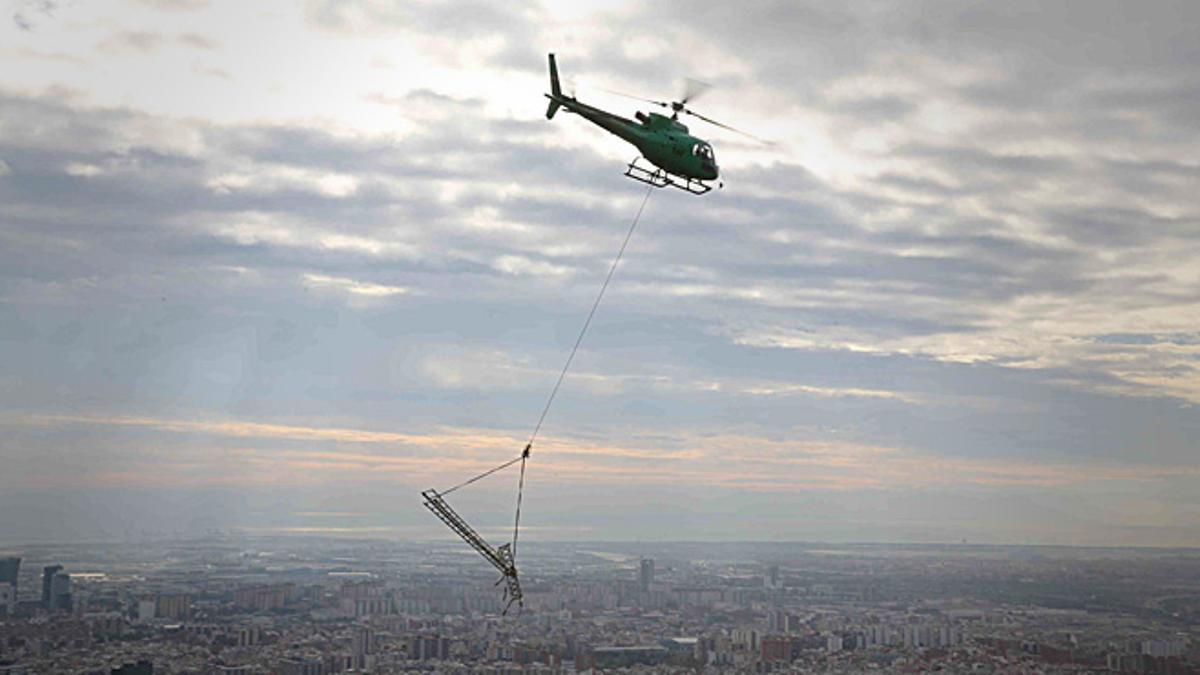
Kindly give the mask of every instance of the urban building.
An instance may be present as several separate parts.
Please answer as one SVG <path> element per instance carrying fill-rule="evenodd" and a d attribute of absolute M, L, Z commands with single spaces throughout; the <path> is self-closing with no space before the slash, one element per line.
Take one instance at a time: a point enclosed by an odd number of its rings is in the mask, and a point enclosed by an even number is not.
<path fill-rule="evenodd" d="M 42 586 L 42 606 L 46 609 L 53 609 L 52 600 L 52 585 L 54 577 L 64 568 L 60 565 L 52 565 L 43 567 Z"/>
<path fill-rule="evenodd" d="M 18 581 L 21 558 L 17 557 L 0 558 L 0 615 L 9 615 L 15 612 L 18 604 Z"/>
<path fill-rule="evenodd" d="M 128 663 L 115 668 L 110 671 L 111 675 L 153 675 L 154 669 L 152 662 L 145 660 L 141 660 L 134 663 Z"/>
<path fill-rule="evenodd" d="M 421 635 L 414 638 L 410 655 L 417 660 L 447 660 L 450 656 L 450 639 L 439 635 Z"/>
<path fill-rule="evenodd" d="M 7 584 L 0 584 L 0 616 L 5 616 L 10 615 L 15 612 L 17 605 L 15 586 Z"/>
<path fill-rule="evenodd" d="M 43 572 L 42 605 L 45 610 L 53 610 L 69 611 L 73 608 L 71 589 L 71 578 L 69 574 L 61 571 L 63 569 L 61 565 L 52 565 L 44 567 Z"/>
<path fill-rule="evenodd" d="M 626 668 L 638 665 L 649 666 L 659 664 L 666 660 L 669 653 L 665 647 L 655 645 L 651 646 L 617 646 L 599 647 L 592 649 L 587 663 L 592 668 L 605 669 Z"/>
<path fill-rule="evenodd" d="M 782 580 L 780 574 L 780 569 L 778 565 L 769 565 L 764 575 L 764 586 L 769 589 L 777 589 L 782 588 Z"/>
<path fill-rule="evenodd" d="M 286 658 L 279 661 L 277 672 L 281 675 L 326 675 L 326 669 L 323 661 L 315 658 Z"/>
<path fill-rule="evenodd" d="M 655 569 L 655 563 L 653 559 L 647 558 L 640 559 L 639 574 L 639 587 L 641 592 L 645 593 L 649 592 L 650 586 L 654 581 Z"/>
<path fill-rule="evenodd" d="M 154 602 L 155 606 L 154 613 L 154 618 L 178 620 L 185 619 L 190 616 L 192 599 L 190 595 L 181 593 L 164 593 L 157 595 Z"/>
<path fill-rule="evenodd" d="M 377 633 L 371 628 L 364 626 L 357 626 L 354 631 L 352 651 L 352 667 L 361 670 L 370 669 L 374 661 L 373 656 L 375 652 L 374 645 Z"/>
<path fill-rule="evenodd" d="M 19 571 L 21 561 L 21 557 L 6 557 L 0 559 L 0 584 L 7 584 L 16 588 L 18 584 Z"/>
<path fill-rule="evenodd" d="M 434 543 L 376 543 L 237 537 L 228 545 L 151 543 L 135 548 L 90 543 L 76 550 L 64 545 L 55 553 L 89 571 L 67 575 L 59 565 L 48 567 L 46 594 L 52 607 L 75 605 L 71 612 L 41 609 L 33 597 L 0 621 L 0 675 L 40 673 L 139 673 L 140 662 L 158 672 L 236 675 L 303 675 L 432 673 L 549 675 L 628 668 L 652 673 L 903 672 L 1034 672 L 1063 675 L 1109 670 L 1151 673 L 1200 673 L 1200 600 L 1179 593 L 1183 579 L 1200 578 L 1200 552 L 1040 550 L 1000 547 L 959 551 L 915 546 L 890 557 L 877 547 L 846 545 L 835 556 L 790 546 L 706 545 L 699 558 L 693 546 L 661 544 L 652 549 L 673 562 L 656 569 L 634 557 L 619 545 L 530 544 L 526 556 L 531 572 L 524 610 L 504 617 L 493 579 L 462 563 L 461 549 Z M 773 561 L 786 561 L 787 586 L 770 590 Z M 1150 620 L 1128 609 L 1152 602 L 1172 610 Z M 363 604 L 390 599 L 396 610 L 360 615 Z M 1087 610 L 1062 607 L 1063 598 L 1089 598 Z M 13 585 L 0 583 L 0 604 L 7 601 Z M 19 552 L 26 560 L 46 554 L 33 549 Z M 1091 595 L 1102 582 L 1110 595 Z"/>
<path fill-rule="evenodd" d="M 239 630 L 237 643 L 239 647 L 249 647 L 257 645 L 262 642 L 262 629 L 258 626 L 243 627 Z"/>

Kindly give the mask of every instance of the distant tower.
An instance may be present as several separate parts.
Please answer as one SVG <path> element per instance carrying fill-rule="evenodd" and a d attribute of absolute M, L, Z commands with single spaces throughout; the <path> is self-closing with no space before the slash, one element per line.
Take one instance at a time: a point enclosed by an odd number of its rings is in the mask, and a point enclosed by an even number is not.
<path fill-rule="evenodd" d="M 0 558 L 0 583 L 6 583 L 11 585 L 15 588 L 18 582 L 18 577 L 21 560 L 19 557 L 10 557 L 6 558 Z"/>
<path fill-rule="evenodd" d="M 42 605 L 45 610 L 53 609 L 52 602 L 53 598 L 52 593 L 53 578 L 64 568 L 60 565 L 51 565 L 43 567 L 42 594 Z"/>
<path fill-rule="evenodd" d="M 639 584 L 640 590 L 644 593 L 649 591 L 649 588 L 654 579 L 655 566 L 654 559 L 644 558 L 640 560 L 639 577 Z"/>
<path fill-rule="evenodd" d="M 12 614 L 16 607 L 18 600 L 18 578 L 21 559 L 16 557 L 0 558 L 0 614 Z"/>
<path fill-rule="evenodd" d="M 52 577 L 51 584 L 51 595 L 50 608 L 57 610 L 71 611 L 73 607 L 71 589 L 71 580 L 70 575 L 64 572 L 58 572 Z"/>
<path fill-rule="evenodd" d="M 764 587 L 771 589 L 776 589 L 781 587 L 779 571 L 779 565 L 770 565 L 767 570 L 764 576 Z"/>
<path fill-rule="evenodd" d="M 8 557 L 6 558 L 0 558 L 0 585 L 6 584 L 11 586 L 12 596 L 15 598 L 17 594 L 18 581 L 21 558 L 17 557 Z"/>

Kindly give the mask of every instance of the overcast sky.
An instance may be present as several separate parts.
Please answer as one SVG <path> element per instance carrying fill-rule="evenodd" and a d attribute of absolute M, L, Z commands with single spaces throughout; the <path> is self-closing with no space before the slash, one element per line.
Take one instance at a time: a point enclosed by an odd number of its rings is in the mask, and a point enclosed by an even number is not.
<path fill-rule="evenodd" d="M 754 2 L 558 3 L 155 0 L 16 0 L 0 29 L 0 542 L 226 529 L 443 537 L 418 497 L 517 455 L 533 425 L 645 189 L 620 175 L 634 149 L 572 114 L 545 120 L 546 52 L 556 51 L 565 86 L 582 99 L 630 117 L 640 104 L 603 89 L 669 99 L 689 76 L 715 85 L 694 105 L 701 113 L 779 142 L 765 147 L 696 121 L 691 130 L 713 142 L 726 186 L 703 197 L 657 190 L 531 458 L 524 514 L 529 538 L 940 541 L 1200 545 L 1200 48 L 1196 2 Z M 489 535 L 510 523 L 516 477 L 510 471 L 455 494 L 454 502 Z"/>

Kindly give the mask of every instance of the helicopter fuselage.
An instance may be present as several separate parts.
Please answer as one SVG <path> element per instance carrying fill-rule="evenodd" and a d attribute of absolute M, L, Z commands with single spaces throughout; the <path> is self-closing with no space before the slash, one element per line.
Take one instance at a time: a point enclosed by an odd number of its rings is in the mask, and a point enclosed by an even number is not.
<path fill-rule="evenodd" d="M 703 140 L 689 134 L 688 128 L 676 119 L 656 113 L 636 113 L 637 122 L 581 102 L 558 91 L 545 95 L 552 101 L 546 115 L 551 119 L 559 107 L 582 117 L 635 146 L 647 160 L 668 173 L 688 179 L 701 181 L 718 179 L 719 171 L 711 146 Z M 556 68 L 552 66 L 552 89 L 558 90 Z"/>

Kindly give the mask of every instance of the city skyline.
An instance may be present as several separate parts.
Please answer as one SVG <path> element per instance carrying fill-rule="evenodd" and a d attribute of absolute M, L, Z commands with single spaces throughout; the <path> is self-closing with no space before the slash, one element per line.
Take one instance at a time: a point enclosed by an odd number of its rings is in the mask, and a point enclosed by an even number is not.
<path fill-rule="evenodd" d="M 972 672 L 1197 672 L 1197 597 L 1189 591 L 1200 558 L 1196 552 L 1102 548 L 995 546 L 810 546 L 790 544 L 716 543 L 569 544 L 536 542 L 525 548 L 526 602 L 508 615 L 487 565 L 458 545 L 292 537 L 212 536 L 201 539 L 102 545 L 53 544 L 25 546 L 25 583 L 17 601 L 0 602 L 1 667 L 13 672 L 202 673 L 229 675 L 444 672 L 565 674 L 595 672 L 712 673 L 913 671 Z M 69 596 L 37 597 L 39 569 L 43 578 L 71 579 Z"/>
<path fill-rule="evenodd" d="M 603 89 L 670 99 L 687 76 L 713 84 L 695 109 L 779 143 L 764 147 L 686 118 L 693 131 L 712 142 L 726 186 L 701 198 L 656 191 L 530 460 L 523 517 L 531 540 L 666 540 L 877 541 L 1200 547 L 1200 207 L 1191 189 L 1200 170 L 1200 63 L 1189 28 L 1200 22 L 1200 6 L 1182 3 L 858 3 L 689 4 L 529 3 L 507 9 L 472 3 L 261 2 L 250 6 L 193 0 L 78 3 L 17 0 L 0 24 L 0 513 L 0 543 L 193 535 L 209 530 L 423 539 L 445 536 L 421 505 L 420 490 L 445 487 L 519 454 L 643 192 L 621 174 L 632 150 L 568 113 L 545 120 L 546 54 L 554 51 L 571 92 L 626 115 L 647 108 Z M 485 536 L 509 528 L 515 475 L 502 473 L 452 499 Z"/>

